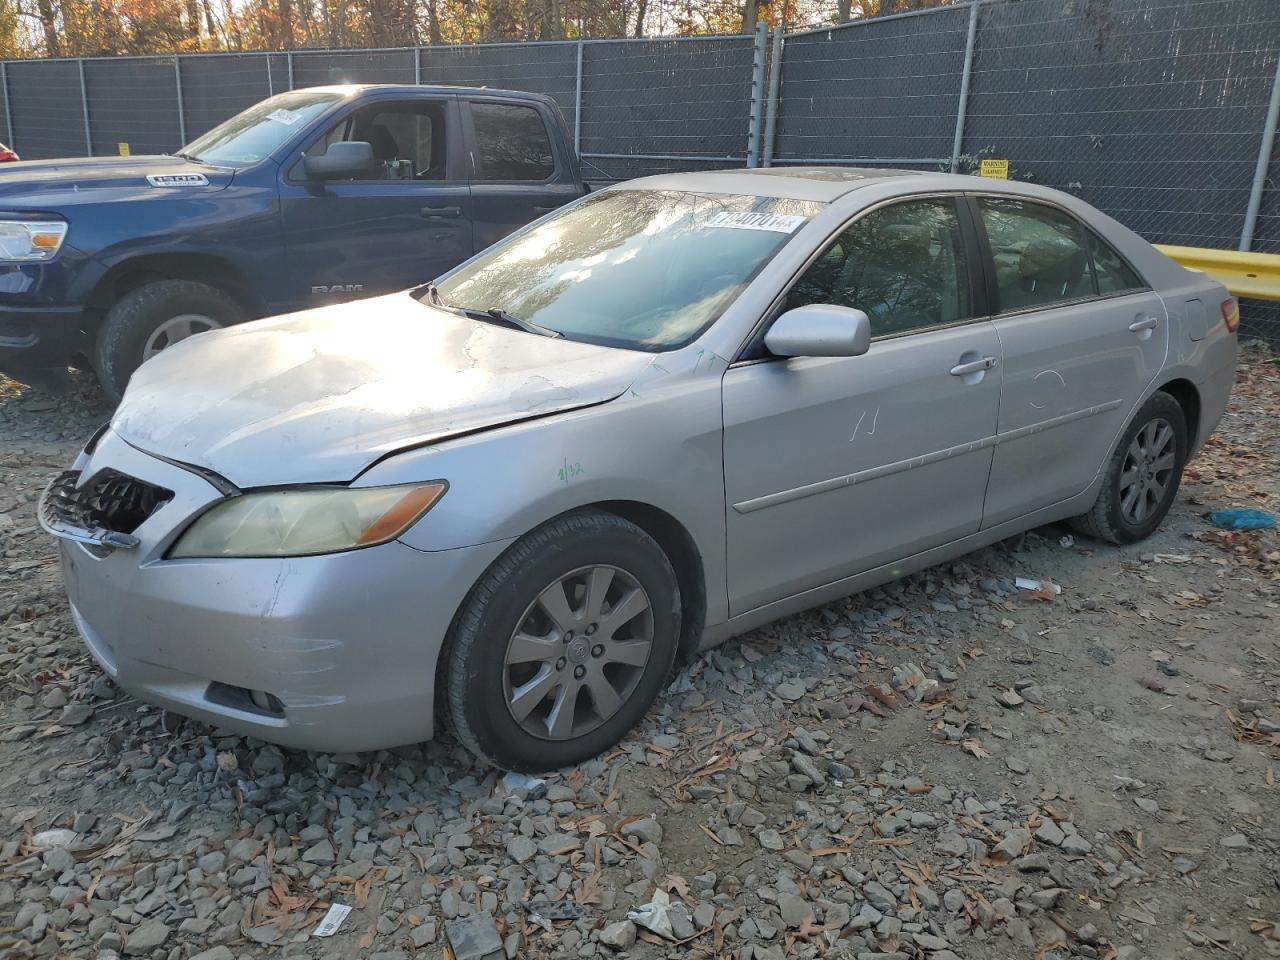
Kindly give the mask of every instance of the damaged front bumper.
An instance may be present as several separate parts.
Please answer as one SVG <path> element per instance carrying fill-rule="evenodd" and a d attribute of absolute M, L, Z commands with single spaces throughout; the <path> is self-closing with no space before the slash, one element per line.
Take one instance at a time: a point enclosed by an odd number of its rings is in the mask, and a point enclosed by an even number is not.
<path fill-rule="evenodd" d="M 454 614 L 475 581 L 505 546 L 503 542 L 440 552 L 419 551 L 398 542 L 337 554 L 296 558 L 165 560 L 164 553 L 192 518 L 225 495 L 198 474 L 140 452 L 109 431 L 86 462 L 76 464 L 89 484 L 106 469 L 172 494 L 124 536 L 135 542 L 113 544 L 78 535 L 77 525 L 59 530 L 49 518 L 67 517 L 42 501 L 42 521 L 60 540 L 62 568 L 75 622 L 92 656 L 122 688 L 146 701 L 233 731 L 291 747 L 331 752 L 386 748 L 426 740 L 432 735 L 436 662 Z"/>

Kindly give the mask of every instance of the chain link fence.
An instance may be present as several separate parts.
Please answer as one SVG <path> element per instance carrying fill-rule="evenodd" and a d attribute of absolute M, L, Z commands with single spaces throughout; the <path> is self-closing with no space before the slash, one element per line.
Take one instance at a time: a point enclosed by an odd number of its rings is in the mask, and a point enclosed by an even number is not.
<path fill-rule="evenodd" d="M 569 122 L 589 180 L 616 180 L 665 171 L 748 165 L 857 164 L 975 172 L 983 159 L 1009 160 L 1010 177 L 1051 186 L 1080 196 L 1155 242 L 1280 252 L 1280 156 L 1260 158 L 1271 98 L 1279 96 L 1280 0 L 976 0 L 939 8 L 782 35 L 513 43 L 381 50 L 287 52 L 11 62 L 0 64 L 0 135 L 26 158 L 170 152 L 267 95 L 301 87 L 340 82 L 483 85 L 541 92 L 555 98 Z M 1247 303 L 1244 317 L 1251 330 L 1280 341 L 1280 309 Z"/>

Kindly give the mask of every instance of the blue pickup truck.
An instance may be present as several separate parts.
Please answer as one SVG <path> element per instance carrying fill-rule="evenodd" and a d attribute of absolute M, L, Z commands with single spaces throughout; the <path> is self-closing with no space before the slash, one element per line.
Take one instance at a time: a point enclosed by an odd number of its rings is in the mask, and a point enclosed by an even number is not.
<path fill-rule="evenodd" d="M 228 120 L 174 155 L 22 162 L 0 166 L 0 371 L 28 383 L 45 384 L 65 376 L 68 365 L 94 369 L 110 397 L 119 397 L 133 371 L 150 356 L 185 336 L 241 321 L 401 289 L 432 279 L 519 227 L 587 192 L 563 117 L 551 98 L 527 93 L 455 87 L 359 85 L 309 88 L 275 96 Z"/>

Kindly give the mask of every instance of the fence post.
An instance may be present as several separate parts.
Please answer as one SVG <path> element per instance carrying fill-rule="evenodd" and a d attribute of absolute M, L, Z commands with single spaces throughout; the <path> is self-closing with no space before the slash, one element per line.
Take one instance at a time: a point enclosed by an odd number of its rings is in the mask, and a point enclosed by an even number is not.
<path fill-rule="evenodd" d="M 287 52 L 288 82 L 288 88 L 291 92 L 294 88 L 294 55 L 292 51 Z"/>
<path fill-rule="evenodd" d="M 957 113 L 950 167 L 950 173 L 957 173 L 961 154 L 969 93 L 979 11 L 980 0 L 974 0 L 971 4 Z"/>
<path fill-rule="evenodd" d="M 780 87 L 783 62 L 784 36 L 783 27 L 780 22 L 774 29 L 772 48 L 769 67 L 769 80 L 764 133 L 762 166 L 771 167 L 774 156 L 776 124 L 779 104 Z"/>
<path fill-rule="evenodd" d="M 415 85 L 422 85 L 422 70 L 421 47 L 414 47 L 415 69 Z"/>
<path fill-rule="evenodd" d="M 576 54 L 575 103 L 574 130 L 574 148 L 575 154 L 580 154 L 583 98 L 583 73 L 584 43 L 580 38 L 577 43 Z"/>
<path fill-rule="evenodd" d="M 754 53 L 751 86 L 751 110 L 747 149 L 747 168 L 753 168 L 759 166 L 765 87 L 765 72 L 767 56 L 768 26 L 763 20 L 757 26 L 754 44 Z"/>
<path fill-rule="evenodd" d="M 87 96 L 87 88 L 84 61 L 81 57 L 78 61 L 80 85 L 82 97 L 83 122 L 87 156 L 92 157 L 93 151 L 89 111 Z"/>
<path fill-rule="evenodd" d="M 1240 251 L 1247 252 L 1251 249 L 1267 173 L 1277 130 L 1277 122 L 1280 117 L 1280 50 L 1277 50 L 1276 74 L 1272 86 L 1270 99 L 1244 223 L 1239 246 Z"/>
<path fill-rule="evenodd" d="M 3 91 L 3 102 L 5 113 L 7 129 L 7 138 L 5 142 L 10 148 L 14 150 L 14 132 L 10 101 L 9 86 L 7 71 L 7 63 L 0 61 L 0 85 Z"/>
<path fill-rule="evenodd" d="M 175 54 L 174 61 L 174 66 L 177 97 L 178 119 L 180 138 L 180 144 L 184 145 L 188 142 L 187 135 L 181 65 L 181 57 Z"/>
<path fill-rule="evenodd" d="M 274 82 L 272 66 L 272 56 L 270 52 L 263 54 L 265 60 L 268 89 L 268 96 L 274 96 Z"/>

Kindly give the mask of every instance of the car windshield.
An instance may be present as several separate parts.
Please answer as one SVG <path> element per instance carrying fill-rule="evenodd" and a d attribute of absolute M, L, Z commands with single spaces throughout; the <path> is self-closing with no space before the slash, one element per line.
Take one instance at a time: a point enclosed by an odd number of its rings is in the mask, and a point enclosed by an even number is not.
<path fill-rule="evenodd" d="M 236 167 L 247 166 L 261 161 L 306 126 L 309 122 L 345 96 L 344 92 L 329 90 L 289 92 L 272 97 L 231 118 L 183 148 L 180 154 L 209 164 Z"/>
<path fill-rule="evenodd" d="M 633 349 L 660 351 L 678 348 L 700 335 L 802 224 L 823 206 L 811 201 L 739 195 L 711 195 L 672 191 L 611 190 L 594 196 L 497 245 L 445 278 L 422 298 L 434 295 L 444 305 L 513 317 L 572 339 Z"/>

